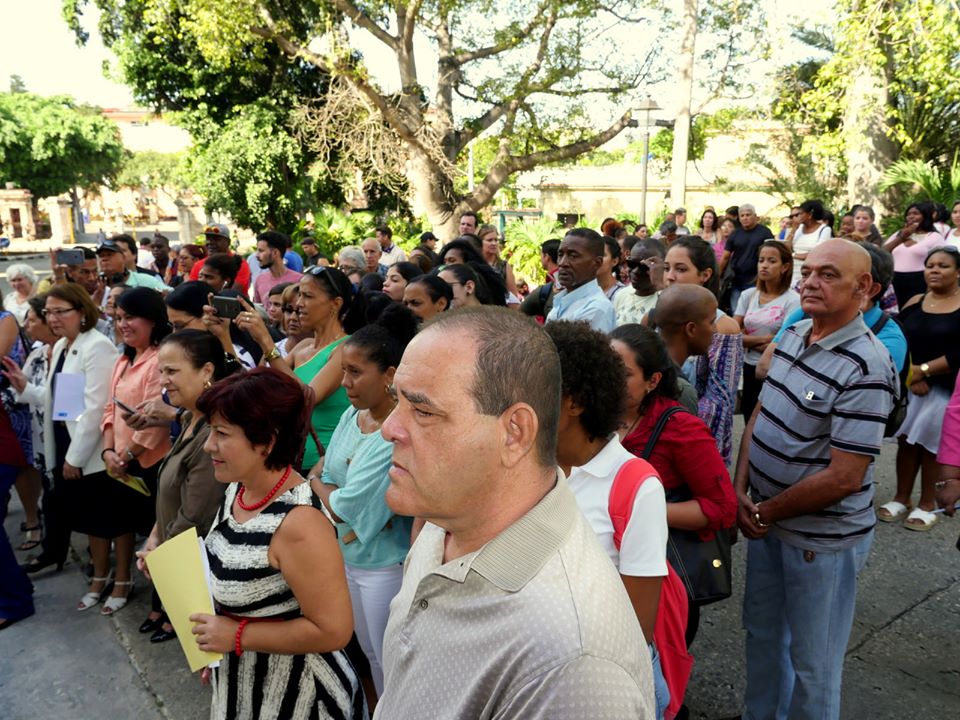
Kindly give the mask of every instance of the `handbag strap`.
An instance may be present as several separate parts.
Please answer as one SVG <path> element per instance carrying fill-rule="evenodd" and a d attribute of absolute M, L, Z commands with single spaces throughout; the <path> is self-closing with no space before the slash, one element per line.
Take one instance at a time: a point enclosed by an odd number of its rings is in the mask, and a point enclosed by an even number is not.
<path fill-rule="evenodd" d="M 646 460 L 651 456 L 657 441 L 665 428 L 666 424 L 670 417 L 679 412 L 687 412 L 682 406 L 677 405 L 666 409 L 659 417 L 649 437 L 640 457 Z"/>

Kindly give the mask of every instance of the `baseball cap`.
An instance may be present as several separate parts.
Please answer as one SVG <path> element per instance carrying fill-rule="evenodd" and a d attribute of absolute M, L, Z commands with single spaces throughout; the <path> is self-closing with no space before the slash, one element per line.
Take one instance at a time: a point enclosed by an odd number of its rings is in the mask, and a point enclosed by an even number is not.
<path fill-rule="evenodd" d="M 103 239 L 98 244 L 95 251 L 98 255 L 102 252 L 122 252 L 122 249 L 116 241 L 112 239 Z"/>
<path fill-rule="evenodd" d="M 214 236 L 221 237 L 228 240 L 230 239 L 230 232 L 226 225 L 220 224 L 212 224 L 206 226 L 204 229 L 203 234 L 207 236 Z"/>

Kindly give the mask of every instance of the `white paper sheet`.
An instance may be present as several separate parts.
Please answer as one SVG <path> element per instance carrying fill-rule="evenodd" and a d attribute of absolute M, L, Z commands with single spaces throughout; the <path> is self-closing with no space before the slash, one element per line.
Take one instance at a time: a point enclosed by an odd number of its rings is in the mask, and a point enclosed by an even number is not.
<path fill-rule="evenodd" d="M 77 421 L 85 410 L 84 391 L 84 375 L 76 373 L 58 373 L 55 378 L 53 410 L 53 420 L 58 421 Z"/>

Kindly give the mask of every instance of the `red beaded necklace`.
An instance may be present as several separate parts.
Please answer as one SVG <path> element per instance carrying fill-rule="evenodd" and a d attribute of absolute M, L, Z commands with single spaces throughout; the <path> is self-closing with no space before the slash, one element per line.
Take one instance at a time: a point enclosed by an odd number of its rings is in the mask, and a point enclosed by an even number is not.
<path fill-rule="evenodd" d="M 263 499 L 250 505 L 244 504 L 243 499 L 245 491 L 245 487 L 241 484 L 236 498 L 239 506 L 246 511 L 253 511 L 261 508 L 271 501 L 286 481 L 292 471 L 292 466 L 288 465 L 280 479 L 277 483 L 267 494 Z"/>

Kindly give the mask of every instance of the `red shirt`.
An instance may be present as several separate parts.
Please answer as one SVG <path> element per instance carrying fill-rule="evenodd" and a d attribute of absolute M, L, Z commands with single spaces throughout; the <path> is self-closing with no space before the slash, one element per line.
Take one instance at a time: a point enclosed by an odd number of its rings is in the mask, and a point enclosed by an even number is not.
<path fill-rule="evenodd" d="M 702 420 L 688 411 L 673 414 L 666 424 L 648 460 L 658 472 L 666 492 L 686 486 L 708 520 L 710 531 L 732 526 L 736 520 L 737 500 L 729 474 L 711 434 Z M 680 405 L 675 401 L 658 395 L 647 409 L 637 426 L 622 442 L 625 449 L 640 457 L 659 417 L 667 408 Z M 704 540 L 710 539 L 712 532 L 700 533 Z"/>
<path fill-rule="evenodd" d="M 250 284 L 251 274 L 249 267 L 245 259 L 241 258 L 241 263 L 235 281 L 235 287 L 247 296 Z M 199 272 L 205 262 L 206 258 L 202 258 L 196 262 L 190 272 L 189 280 L 194 281 L 199 279 Z M 233 251 L 227 254 L 234 255 Z"/>

